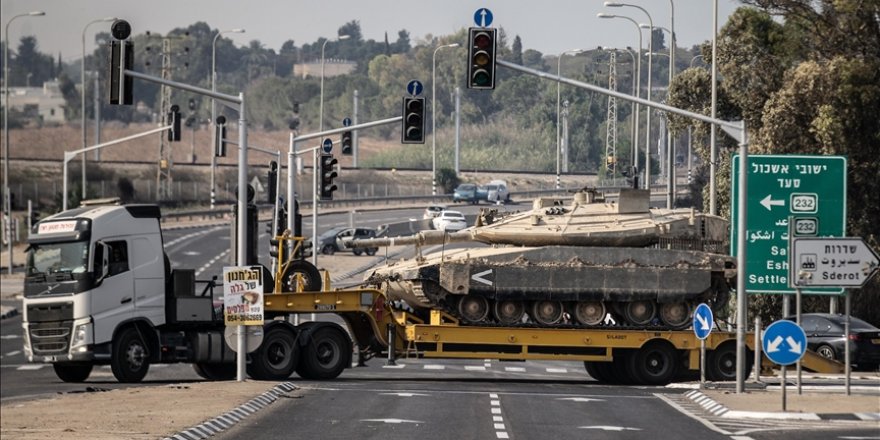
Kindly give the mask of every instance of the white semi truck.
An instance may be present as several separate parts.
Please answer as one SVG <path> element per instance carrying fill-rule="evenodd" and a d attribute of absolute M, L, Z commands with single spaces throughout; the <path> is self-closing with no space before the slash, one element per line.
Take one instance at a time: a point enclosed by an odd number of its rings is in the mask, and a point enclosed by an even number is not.
<path fill-rule="evenodd" d="M 58 377 L 66 382 L 81 382 L 87 379 L 95 365 L 110 364 L 114 375 L 120 382 L 140 382 L 152 363 L 192 363 L 199 376 L 212 380 L 233 379 L 236 371 L 235 355 L 224 341 L 224 324 L 220 294 L 214 295 L 214 280 L 196 281 L 192 269 L 172 269 L 163 248 L 159 206 L 154 205 L 98 205 L 72 209 L 44 219 L 34 226 L 29 237 L 23 304 L 24 353 L 29 362 L 52 364 Z M 248 371 L 252 377 L 272 380 L 288 377 L 297 365 L 295 342 L 303 332 L 283 320 L 271 320 L 263 327 L 264 339 L 259 349 L 250 355 Z M 340 326 L 323 332 L 345 333 Z M 271 277 L 264 281 L 269 290 L 274 288 Z"/>

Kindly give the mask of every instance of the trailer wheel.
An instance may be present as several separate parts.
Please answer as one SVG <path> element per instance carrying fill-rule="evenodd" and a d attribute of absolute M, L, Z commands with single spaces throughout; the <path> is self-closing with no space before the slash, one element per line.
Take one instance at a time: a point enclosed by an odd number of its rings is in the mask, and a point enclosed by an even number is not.
<path fill-rule="evenodd" d="M 321 291 L 322 287 L 322 282 L 320 273 L 314 265 L 304 260 L 295 260 L 290 263 L 285 270 L 282 276 L 282 290 L 285 292 L 295 292 L 295 274 L 299 273 L 303 276 L 304 291 Z"/>
<path fill-rule="evenodd" d="M 352 344 L 346 333 L 337 326 L 323 326 L 314 330 L 308 337 L 305 349 L 296 371 L 300 376 L 306 379 L 326 380 L 338 377 L 346 367 L 351 366 Z"/>
<path fill-rule="evenodd" d="M 127 327 L 118 334 L 114 341 L 111 358 L 111 367 L 113 374 L 119 382 L 126 383 L 138 383 L 145 377 L 149 369 L 150 363 L 147 354 L 148 353 L 146 343 L 142 340 L 141 336 L 135 327 Z"/>
<path fill-rule="evenodd" d="M 192 365 L 194 370 L 200 377 L 210 381 L 220 381 L 231 380 L 236 377 L 237 369 L 236 363 L 196 363 Z"/>
<path fill-rule="evenodd" d="M 89 376 L 93 368 L 93 364 L 54 363 L 53 366 L 56 376 L 64 382 L 73 383 L 80 383 L 85 381 Z"/>
<path fill-rule="evenodd" d="M 735 343 L 729 342 L 722 345 L 707 354 L 706 372 L 707 378 L 711 381 L 736 381 L 736 347 Z M 750 373 L 751 363 L 748 358 L 753 358 L 753 355 L 749 357 L 750 351 L 747 350 L 746 370 L 745 377 Z"/>
<path fill-rule="evenodd" d="M 676 352 L 674 348 L 666 342 L 658 341 L 659 342 L 649 343 L 636 351 L 632 359 L 633 370 L 639 383 L 647 385 L 665 385 L 671 382 L 677 372 L 677 363 Z"/>
<path fill-rule="evenodd" d="M 300 356 L 299 347 L 297 343 L 295 330 L 286 327 L 276 326 L 268 330 L 261 345 L 251 356 L 248 372 L 251 377 L 258 380 L 283 380 L 290 377 L 299 364 Z"/>
<path fill-rule="evenodd" d="M 616 384 L 619 382 L 613 373 L 613 366 L 612 362 L 597 362 L 585 361 L 585 367 L 589 375 L 602 384 Z"/>

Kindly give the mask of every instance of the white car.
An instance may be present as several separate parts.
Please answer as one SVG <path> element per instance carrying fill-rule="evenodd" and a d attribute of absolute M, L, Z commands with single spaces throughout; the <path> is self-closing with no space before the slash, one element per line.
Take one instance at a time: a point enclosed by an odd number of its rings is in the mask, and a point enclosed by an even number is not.
<path fill-rule="evenodd" d="M 461 230 L 467 227 L 466 219 L 462 213 L 458 211 L 449 210 L 445 210 L 440 213 L 441 214 L 432 220 L 432 222 L 434 229 L 442 231 L 452 232 Z"/>
<path fill-rule="evenodd" d="M 487 190 L 487 202 L 492 203 L 501 204 L 510 201 L 509 191 L 505 181 L 501 180 L 493 180 L 486 186 Z"/>
<path fill-rule="evenodd" d="M 440 215 L 442 211 L 446 209 L 446 205 L 430 205 L 426 207 L 423 215 L 423 219 L 431 219 L 435 218 Z"/>

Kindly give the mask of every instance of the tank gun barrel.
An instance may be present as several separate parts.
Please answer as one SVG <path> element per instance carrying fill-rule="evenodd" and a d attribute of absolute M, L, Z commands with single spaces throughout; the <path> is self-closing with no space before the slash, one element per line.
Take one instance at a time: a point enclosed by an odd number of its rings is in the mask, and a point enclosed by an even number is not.
<path fill-rule="evenodd" d="M 435 245 L 447 243 L 475 241 L 470 231 L 447 232 L 434 230 L 427 230 L 409 236 L 395 237 L 386 237 L 366 239 L 359 239 L 346 242 L 346 247 L 351 248 L 363 248 L 386 247 L 401 245 Z"/>

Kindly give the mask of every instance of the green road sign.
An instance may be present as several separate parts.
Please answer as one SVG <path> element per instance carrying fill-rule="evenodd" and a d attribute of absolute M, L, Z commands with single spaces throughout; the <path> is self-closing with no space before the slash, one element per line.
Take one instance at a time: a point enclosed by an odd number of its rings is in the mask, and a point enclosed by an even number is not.
<path fill-rule="evenodd" d="M 796 236 L 845 237 L 846 201 L 846 158 L 841 156 L 755 155 L 748 155 L 747 174 L 748 193 L 746 197 L 747 209 L 746 228 L 746 292 L 753 293 L 794 294 L 794 289 L 789 287 L 789 231 Z M 737 256 L 738 208 L 739 155 L 735 155 L 733 160 L 732 181 L 732 200 L 731 253 Z M 843 290 L 834 288 L 803 288 L 802 294 L 840 294 Z"/>

